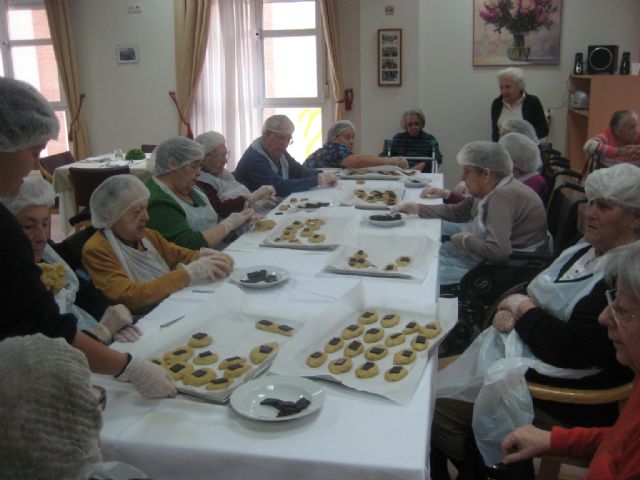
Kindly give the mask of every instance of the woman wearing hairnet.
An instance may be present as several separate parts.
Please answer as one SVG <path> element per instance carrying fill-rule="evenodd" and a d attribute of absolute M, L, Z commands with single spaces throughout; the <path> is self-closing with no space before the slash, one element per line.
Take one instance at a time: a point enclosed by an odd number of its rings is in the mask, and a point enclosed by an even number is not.
<path fill-rule="evenodd" d="M 107 344 L 113 340 L 121 342 L 135 342 L 141 333 L 133 323 L 131 313 L 124 305 L 111 306 L 102 292 L 94 287 L 89 281 L 78 277 L 64 260 L 54 249 L 49 242 L 50 228 L 50 208 L 54 205 L 55 195 L 52 186 L 41 177 L 31 176 L 24 181 L 17 196 L 10 200 L 6 206 L 15 216 L 32 245 L 35 261 L 43 271 L 42 280 L 54 295 L 61 313 L 73 313 L 77 320 L 78 329 L 88 331 Z M 100 318 L 99 323 L 95 318 Z"/>
<path fill-rule="evenodd" d="M 338 122 L 331 126 L 327 133 L 328 141 L 320 148 L 315 151 L 305 160 L 304 165 L 310 168 L 318 169 L 323 168 L 359 168 L 384 165 L 394 165 L 404 169 L 408 169 L 409 165 L 406 159 L 402 157 L 383 157 L 354 154 L 353 151 L 355 135 L 355 127 L 352 122 L 346 120 Z M 424 164 L 420 164 L 417 169 L 421 169 Z"/>
<path fill-rule="evenodd" d="M 151 157 L 153 164 L 153 176 L 145 183 L 150 193 L 148 205 L 149 218 L 148 227 L 157 231 L 168 240 L 180 246 L 194 250 L 201 248 L 218 246 L 228 234 L 257 217 L 253 209 L 247 208 L 239 212 L 234 212 L 219 223 L 218 215 L 206 196 L 195 184 L 205 155 L 203 147 L 198 143 L 185 137 L 175 137 L 158 144 Z"/>
<path fill-rule="evenodd" d="M 524 135 L 519 133 L 507 133 L 497 142 L 506 149 L 513 163 L 513 176 L 517 179 L 536 192 L 541 198 L 545 198 L 547 187 L 546 181 L 539 172 L 542 162 L 538 145 Z"/>
<path fill-rule="evenodd" d="M 234 266 L 230 256 L 205 247 L 198 252 L 171 243 L 154 230 L 146 228 L 149 192 L 143 183 L 133 174 L 109 176 L 93 193 L 90 200 L 91 219 L 93 227 L 99 230 L 83 245 L 83 264 L 95 284 L 111 302 L 125 304 L 133 313 L 143 313 L 171 294 L 193 283 L 210 282 L 227 276 Z"/>
<path fill-rule="evenodd" d="M 499 131 L 500 138 L 509 133 L 519 133 L 525 136 L 531 140 L 537 145 L 540 143 L 539 139 L 534 128 L 532 124 L 525 120 L 520 118 L 510 118 L 503 123 Z"/>
<path fill-rule="evenodd" d="M 50 337 L 61 337 L 85 354 L 92 370 L 97 373 L 116 375 L 118 379 L 131 382 L 144 395 L 150 397 L 163 397 L 176 395 L 176 389 L 170 377 L 163 368 L 148 361 L 112 350 L 88 335 L 77 330 L 75 317 L 71 314 L 61 314 L 53 296 L 40 280 L 41 271 L 35 264 L 31 244 L 13 215 L 2 205 L 0 209 L 0 223 L 3 232 L 0 236 L 0 252 L 4 252 L 3 267 L 0 271 L 0 310 L 2 317 L 0 324 L 0 339 L 20 335 L 42 333 Z M 0 195 L 4 203 L 17 195 L 24 178 L 36 167 L 39 156 L 49 140 L 58 137 L 59 125 L 55 113 L 45 98 L 31 86 L 23 82 L 0 77 Z"/>
<path fill-rule="evenodd" d="M 441 285 L 458 283 L 467 271 L 483 261 L 499 264 L 507 261 L 513 250 L 534 251 L 545 249 L 547 242 L 547 225 L 544 207 L 540 199 L 532 190 L 513 178 L 511 159 L 503 147 L 492 142 L 478 141 L 465 145 L 457 155 L 457 161 L 463 168 L 462 179 L 466 184 L 470 196 L 460 203 L 434 206 L 407 203 L 399 206 L 394 210 L 427 218 L 438 218 L 456 223 L 469 222 L 462 227 L 462 231 L 451 236 L 450 240 L 443 244 L 440 251 L 439 276 Z"/>
<path fill-rule="evenodd" d="M 432 467 L 443 464 L 442 457 L 449 457 L 463 470 L 474 467 L 477 451 L 474 445 L 473 432 L 487 466 L 502 460 L 500 442 L 513 428 L 531 422 L 542 428 L 557 424 L 591 426 L 613 423 L 617 414 L 617 405 L 591 406 L 564 405 L 535 401 L 522 424 L 508 421 L 516 415 L 508 403 L 493 402 L 489 410 L 479 408 L 478 404 L 503 384 L 494 377 L 498 369 L 515 380 L 522 377 L 547 384 L 583 388 L 607 388 L 628 382 L 632 377 L 631 372 L 616 361 L 615 350 L 607 335 L 607 329 L 597 321 L 598 314 L 607 306 L 604 266 L 616 248 L 638 240 L 640 229 L 640 168 L 623 163 L 612 168 L 595 171 L 588 178 L 584 187 L 589 201 L 586 213 L 584 238 L 576 245 L 565 250 L 552 264 L 529 283 L 526 295 L 517 294 L 507 297 L 500 305 L 492 323 L 456 361 L 437 374 L 438 391 L 432 431 Z M 532 405 L 525 383 L 512 381 L 511 385 L 498 397 L 508 399 L 507 393 L 516 393 L 515 386 L 519 386 L 517 398 Z M 469 372 L 469 364 L 475 365 L 475 376 Z M 513 478 L 528 478 L 524 475 Z"/>
<path fill-rule="evenodd" d="M 136 478 L 148 478 L 136 468 L 120 462 L 103 462 L 99 442 L 99 435 L 102 424 L 101 409 L 105 407 L 106 398 L 98 395 L 106 393 L 91 386 L 89 365 L 84 355 L 60 339 L 52 339 L 40 334 L 10 338 L 0 342 L 0 420 L 0 470 L 2 478 L 23 479 L 125 480 Z"/>

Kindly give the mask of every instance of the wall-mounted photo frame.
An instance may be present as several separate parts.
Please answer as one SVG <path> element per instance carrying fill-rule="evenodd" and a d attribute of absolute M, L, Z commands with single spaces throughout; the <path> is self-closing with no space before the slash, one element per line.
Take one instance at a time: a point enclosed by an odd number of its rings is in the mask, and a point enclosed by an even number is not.
<path fill-rule="evenodd" d="M 378 29 L 378 86 L 402 86 L 402 29 Z"/>
<path fill-rule="evenodd" d="M 137 45 L 118 45 L 116 50 L 117 56 L 117 63 L 137 63 L 139 60 L 139 53 Z"/>

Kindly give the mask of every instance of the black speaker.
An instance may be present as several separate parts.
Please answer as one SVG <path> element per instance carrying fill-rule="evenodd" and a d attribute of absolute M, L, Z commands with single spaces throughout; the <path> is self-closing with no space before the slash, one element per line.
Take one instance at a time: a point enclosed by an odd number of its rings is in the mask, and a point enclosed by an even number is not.
<path fill-rule="evenodd" d="M 576 53 L 575 55 L 574 66 L 573 71 L 574 75 L 581 75 L 584 73 L 583 58 L 583 54 L 581 53 Z"/>
<path fill-rule="evenodd" d="M 592 74 L 613 74 L 617 71 L 618 55 L 618 45 L 596 45 L 588 47 L 587 64 L 587 73 Z"/>
<path fill-rule="evenodd" d="M 630 73 L 630 52 L 623 52 L 621 60 L 619 74 L 622 75 L 629 75 Z"/>

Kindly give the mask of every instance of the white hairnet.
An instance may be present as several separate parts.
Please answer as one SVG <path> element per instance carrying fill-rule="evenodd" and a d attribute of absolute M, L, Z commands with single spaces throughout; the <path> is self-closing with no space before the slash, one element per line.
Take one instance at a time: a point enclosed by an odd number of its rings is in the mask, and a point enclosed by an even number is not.
<path fill-rule="evenodd" d="M 513 164 L 509 155 L 503 146 L 494 142 L 484 141 L 476 141 L 466 144 L 458 153 L 456 159 L 461 166 L 467 165 L 482 168 L 488 168 L 490 171 L 502 176 L 511 175 L 513 168 Z"/>
<path fill-rule="evenodd" d="M 10 199 L 5 205 L 10 212 L 15 215 L 25 208 L 31 206 L 42 206 L 53 207 L 55 200 L 55 193 L 51 185 L 41 177 L 35 176 L 29 176 L 23 182 L 17 196 Z"/>
<path fill-rule="evenodd" d="M 329 129 L 327 133 L 327 138 L 328 142 L 331 142 L 339 135 L 345 130 L 349 128 L 355 130 L 355 126 L 351 121 L 347 120 L 342 120 L 333 124 Z"/>
<path fill-rule="evenodd" d="M 596 170 L 589 175 L 585 184 L 585 191 L 589 200 L 600 198 L 608 200 L 625 208 L 634 209 L 640 209 L 640 167 L 626 163 L 621 163 L 608 168 Z"/>
<path fill-rule="evenodd" d="M 507 120 L 501 125 L 501 129 L 509 133 L 519 133 L 526 136 L 537 144 L 539 143 L 539 139 L 532 124 L 527 121 L 523 119 L 517 118 L 512 118 Z"/>
<path fill-rule="evenodd" d="M 210 131 L 198 135 L 195 139 L 196 142 L 203 146 L 205 155 L 217 148 L 217 147 L 226 143 L 225 137 L 220 133 L 214 131 Z"/>
<path fill-rule="evenodd" d="M 52 339 L 40 334 L 29 336 L 8 338 L 0 342 L 0 420 L 0 450 L 2 454 L 2 477 L 15 479 L 72 478 L 83 467 L 101 461 L 98 439 L 101 426 L 101 415 L 97 397 L 91 387 L 89 366 L 84 354 L 61 339 Z"/>
<path fill-rule="evenodd" d="M 59 130 L 59 122 L 48 101 L 32 86 L 24 82 L 0 76 L 0 152 L 17 152 L 33 146 L 45 143 L 49 140 L 57 138 Z"/>
<path fill-rule="evenodd" d="M 149 198 L 149 192 L 143 182 L 135 176 L 131 174 L 122 174 L 109 177 L 101 184 L 96 189 L 91 196 L 90 200 L 91 222 L 93 227 L 97 229 L 104 228 L 110 228 L 131 208 Z"/>
<path fill-rule="evenodd" d="M 501 138 L 498 143 L 506 149 L 513 163 L 513 166 L 516 167 L 525 174 L 537 171 L 542 166 L 542 161 L 538 145 L 524 135 L 519 133 L 508 133 Z"/>
<path fill-rule="evenodd" d="M 153 175 L 162 175 L 181 168 L 191 163 L 202 160 L 205 154 L 203 146 L 195 141 L 185 137 L 173 137 L 159 144 L 152 153 L 150 160 L 153 164 Z M 170 164 L 171 160 L 173 160 L 173 165 Z"/>

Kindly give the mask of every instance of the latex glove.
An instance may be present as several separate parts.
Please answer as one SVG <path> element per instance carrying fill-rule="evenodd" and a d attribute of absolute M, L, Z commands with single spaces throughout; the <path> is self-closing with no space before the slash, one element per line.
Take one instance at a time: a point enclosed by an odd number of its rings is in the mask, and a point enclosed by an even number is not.
<path fill-rule="evenodd" d="M 222 254 L 222 252 L 218 250 L 205 247 L 203 247 L 199 249 L 200 257 L 218 255 Z"/>
<path fill-rule="evenodd" d="M 132 383 L 137 390 L 144 396 L 150 398 L 157 398 L 172 397 L 176 395 L 177 391 L 169 373 L 162 367 L 149 361 L 140 359 L 133 357 L 123 372 L 116 378 L 119 380 Z"/>
<path fill-rule="evenodd" d="M 446 199 L 450 195 L 450 191 L 446 189 L 442 189 L 433 187 L 426 187 L 421 191 L 420 196 L 422 198 L 427 198 L 431 199 L 436 198 L 441 198 Z"/>
<path fill-rule="evenodd" d="M 408 169 L 409 165 L 407 160 L 403 157 L 394 157 L 392 160 L 394 165 L 398 166 L 402 169 Z"/>
<path fill-rule="evenodd" d="M 498 310 L 494 317 L 492 322 L 495 329 L 502 333 L 510 333 L 513 329 L 515 325 L 516 320 L 509 310 Z"/>
<path fill-rule="evenodd" d="M 521 294 L 514 294 L 505 298 L 498 306 L 498 310 L 504 310 L 508 311 L 517 319 L 519 318 L 518 309 L 522 302 L 526 301 L 531 300 L 528 296 Z"/>
<path fill-rule="evenodd" d="M 233 212 L 219 224 L 224 226 L 227 233 L 232 231 L 248 222 L 257 218 L 258 216 L 253 209 L 247 208 L 240 212 Z"/>
<path fill-rule="evenodd" d="M 123 304 L 112 306 L 108 306 L 98 324 L 92 329 L 92 333 L 105 343 L 111 343 L 112 337 L 124 327 L 134 324 L 130 311 Z"/>
<path fill-rule="evenodd" d="M 226 277 L 231 268 L 228 259 L 221 255 L 210 255 L 198 259 L 187 265 L 181 265 L 188 273 L 190 280 L 190 284 L 193 284 L 203 282 L 212 282 L 219 278 Z"/>
<path fill-rule="evenodd" d="M 276 192 L 274 187 L 270 185 L 263 185 L 249 195 L 248 200 L 249 203 L 252 203 L 271 198 L 275 201 L 275 196 Z"/>
<path fill-rule="evenodd" d="M 410 170 L 414 170 L 420 172 L 424 169 L 425 165 L 425 162 L 420 162 L 411 167 Z"/>
<path fill-rule="evenodd" d="M 399 212 L 414 215 L 418 214 L 420 208 L 418 204 L 413 202 L 409 202 L 391 208 L 389 213 L 397 213 Z"/>
<path fill-rule="evenodd" d="M 455 246 L 460 249 L 464 249 L 466 248 L 464 243 L 466 238 L 467 238 L 473 235 L 471 232 L 465 231 L 464 232 L 460 232 L 453 235 L 450 238 L 451 243 Z"/>
<path fill-rule="evenodd" d="M 336 185 L 338 180 L 337 176 L 332 173 L 328 172 L 323 172 L 318 174 L 317 178 L 319 187 L 320 186 L 327 185 L 331 186 L 335 186 Z"/>
<path fill-rule="evenodd" d="M 135 325 L 129 325 L 124 327 L 113 335 L 113 340 L 120 343 L 132 343 L 138 340 L 141 335 L 142 335 L 142 331 Z"/>

